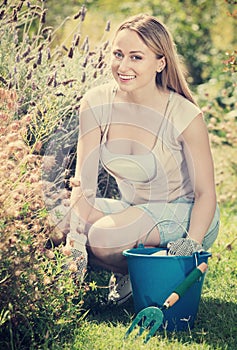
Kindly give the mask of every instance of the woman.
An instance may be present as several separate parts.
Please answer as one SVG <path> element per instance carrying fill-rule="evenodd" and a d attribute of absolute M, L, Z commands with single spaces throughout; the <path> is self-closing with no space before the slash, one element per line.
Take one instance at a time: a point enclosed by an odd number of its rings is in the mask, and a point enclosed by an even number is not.
<path fill-rule="evenodd" d="M 94 88 L 86 93 L 81 104 L 80 129 L 75 177 L 72 181 L 70 234 L 68 234 L 66 247 L 72 252 L 72 259 L 76 261 L 79 269 L 87 263 L 86 243 L 90 261 L 113 272 L 110 284 L 109 300 L 123 302 L 131 295 L 131 290 L 126 261 L 122 254 L 123 250 L 133 248 L 142 242 L 149 246 L 169 246 L 172 255 L 188 255 L 194 252 L 209 249 L 217 237 L 219 225 L 219 214 L 216 199 L 213 164 L 207 131 L 201 110 L 196 105 L 182 73 L 173 41 L 167 29 L 156 18 L 146 15 L 138 15 L 122 23 L 116 33 L 112 47 L 112 61 L 111 66 L 114 82 Z M 96 198 L 97 179 L 99 162 L 116 179 L 122 198 L 117 200 Z"/>

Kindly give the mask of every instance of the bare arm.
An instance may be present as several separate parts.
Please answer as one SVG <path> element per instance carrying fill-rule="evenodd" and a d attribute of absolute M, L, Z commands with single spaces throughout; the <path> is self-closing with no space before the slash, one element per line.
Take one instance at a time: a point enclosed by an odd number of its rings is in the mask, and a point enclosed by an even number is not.
<path fill-rule="evenodd" d="M 209 142 L 207 129 L 204 121 L 202 115 L 198 115 L 184 131 L 182 135 L 183 139 L 184 150 L 193 187 L 195 196 L 195 201 L 192 212 L 189 230 L 189 237 L 201 243 L 210 225 L 214 215 L 216 207 L 216 198 L 213 163 Z"/>

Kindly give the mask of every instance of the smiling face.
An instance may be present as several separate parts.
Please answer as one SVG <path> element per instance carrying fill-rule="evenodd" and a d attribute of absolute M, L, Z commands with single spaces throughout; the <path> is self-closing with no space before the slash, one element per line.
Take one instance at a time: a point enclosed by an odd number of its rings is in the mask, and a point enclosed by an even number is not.
<path fill-rule="evenodd" d="M 149 93 L 156 88 L 156 75 L 164 65 L 164 59 L 158 59 L 153 51 L 146 45 L 135 31 L 128 29 L 124 29 L 119 31 L 114 40 L 112 50 L 112 61 L 111 66 L 113 75 L 121 90 L 127 92 L 132 92 L 139 91 L 143 93 Z"/>

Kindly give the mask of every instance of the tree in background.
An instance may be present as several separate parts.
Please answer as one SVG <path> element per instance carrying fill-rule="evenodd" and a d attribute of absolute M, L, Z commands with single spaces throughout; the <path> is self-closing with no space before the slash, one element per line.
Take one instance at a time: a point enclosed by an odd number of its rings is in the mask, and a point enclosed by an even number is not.
<path fill-rule="evenodd" d="M 237 25 L 234 19 L 235 14 L 235 1 L 231 0 L 171 0 L 146 0 L 134 1 L 120 0 L 119 3 L 109 0 L 92 0 L 88 1 L 84 1 L 89 13 L 93 13 L 93 18 L 96 18 L 96 23 L 93 22 L 93 28 L 90 29 L 91 25 L 90 20 L 87 27 L 91 30 L 91 38 L 96 33 L 94 25 L 99 26 L 100 21 L 104 21 L 111 20 L 113 26 L 116 26 L 117 22 L 128 16 L 141 12 L 145 12 L 158 17 L 169 27 L 173 35 L 179 53 L 183 58 L 188 74 L 188 79 L 191 84 L 195 86 L 201 84 L 218 75 L 222 69 L 223 54 L 228 49 L 232 50 L 237 34 Z M 83 1 L 72 0 L 68 1 L 62 0 L 56 3 L 51 0 L 47 0 L 48 12 L 48 21 L 55 24 L 57 19 L 60 21 L 77 10 Z M 228 22 L 226 19 L 227 13 L 229 13 Z"/>

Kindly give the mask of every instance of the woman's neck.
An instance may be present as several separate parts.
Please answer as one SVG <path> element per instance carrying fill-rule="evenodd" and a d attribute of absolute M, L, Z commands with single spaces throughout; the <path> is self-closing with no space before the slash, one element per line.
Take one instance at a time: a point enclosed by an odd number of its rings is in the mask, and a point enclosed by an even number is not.
<path fill-rule="evenodd" d="M 160 88 L 155 87 L 154 89 L 149 89 L 149 93 L 145 93 L 145 91 L 144 90 L 140 91 L 137 90 L 133 91 L 125 91 L 121 90 L 118 88 L 115 100 L 115 102 L 123 102 L 132 103 L 154 109 L 161 113 L 167 104 L 169 96 L 169 90 L 164 90 Z"/>

